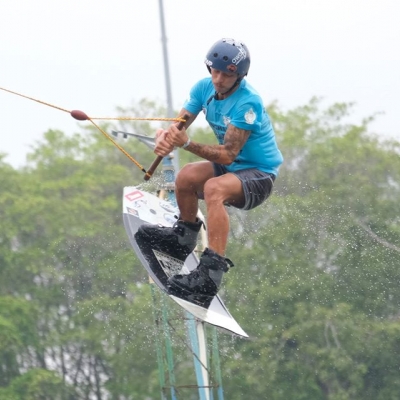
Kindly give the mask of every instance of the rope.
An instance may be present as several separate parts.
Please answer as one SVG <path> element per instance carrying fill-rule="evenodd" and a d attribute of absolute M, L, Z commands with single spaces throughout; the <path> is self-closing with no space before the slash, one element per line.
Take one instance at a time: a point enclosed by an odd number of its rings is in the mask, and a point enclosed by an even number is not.
<path fill-rule="evenodd" d="M 186 122 L 186 120 L 180 117 L 174 118 L 151 118 L 129 117 L 90 117 L 81 111 L 77 110 L 72 111 L 43 101 L 2 87 L 0 87 L 0 90 L 10 93 L 41 104 L 50 107 L 69 113 L 72 117 L 78 120 L 88 120 L 115 146 L 139 168 L 142 172 L 147 173 L 143 166 L 139 163 L 117 143 L 113 140 L 111 136 L 109 135 L 92 120 L 109 120 L 132 121 L 134 120 L 139 121 L 163 121 L 182 122 Z"/>
<path fill-rule="evenodd" d="M 10 90 L 0 87 L 0 89 L 9 93 L 14 94 L 21 97 L 34 101 L 39 103 L 65 112 L 69 112 L 69 111 L 63 108 L 53 105 L 37 99 L 30 97 L 27 96 Z"/>
<path fill-rule="evenodd" d="M 129 120 L 153 121 L 164 121 L 181 122 L 185 122 L 187 121 L 180 117 L 174 118 L 162 118 L 156 117 L 158 118 L 153 118 L 147 117 L 149 118 L 133 117 L 92 117 L 89 119 L 94 120 L 92 119 L 99 120 L 120 120 L 124 121 Z"/>
<path fill-rule="evenodd" d="M 89 117 L 90 122 L 109 140 L 126 156 L 143 172 L 146 173 L 146 171 L 143 166 L 139 163 L 128 153 L 117 143 L 113 140 L 111 136 L 110 136 L 101 128 L 91 119 Z"/>

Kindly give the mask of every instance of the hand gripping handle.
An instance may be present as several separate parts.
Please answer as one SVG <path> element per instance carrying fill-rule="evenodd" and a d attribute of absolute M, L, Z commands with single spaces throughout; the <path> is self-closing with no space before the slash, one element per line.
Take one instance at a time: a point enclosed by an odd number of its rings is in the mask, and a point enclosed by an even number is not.
<path fill-rule="evenodd" d="M 147 171 L 144 176 L 144 180 L 147 181 L 151 178 L 153 174 L 163 159 L 163 157 L 161 156 L 157 156 L 157 157 L 153 162 Z M 182 118 L 184 119 L 184 121 L 180 121 L 177 125 L 177 127 L 180 131 L 183 128 L 186 122 L 189 118 L 189 115 L 185 114 Z"/>

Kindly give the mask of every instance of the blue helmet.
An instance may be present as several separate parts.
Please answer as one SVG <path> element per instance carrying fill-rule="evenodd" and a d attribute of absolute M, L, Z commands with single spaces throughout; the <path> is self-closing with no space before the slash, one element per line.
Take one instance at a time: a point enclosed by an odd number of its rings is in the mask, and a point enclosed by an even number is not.
<path fill-rule="evenodd" d="M 205 63 L 209 71 L 211 72 L 211 68 L 226 72 L 233 72 L 237 73 L 240 79 L 247 75 L 250 65 L 250 54 L 248 48 L 243 42 L 230 38 L 223 38 L 215 43 L 208 52 L 205 59 Z"/>

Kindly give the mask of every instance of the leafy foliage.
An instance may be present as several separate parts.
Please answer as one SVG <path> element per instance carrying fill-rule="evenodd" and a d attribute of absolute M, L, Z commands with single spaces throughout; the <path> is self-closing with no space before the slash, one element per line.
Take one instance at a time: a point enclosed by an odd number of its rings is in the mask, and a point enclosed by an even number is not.
<path fill-rule="evenodd" d="M 234 315 L 251 335 L 250 341 L 236 340 L 227 335 L 219 336 L 224 390 L 228 399 L 265 398 L 272 400 L 396 400 L 400 391 L 399 367 L 400 351 L 399 293 L 400 235 L 400 143 L 384 142 L 368 133 L 368 118 L 359 125 L 345 124 L 345 119 L 351 112 L 351 104 L 337 104 L 323 110 L 320 99 L 313 99 L 306 105 L 284 113 L 273 103 L 269 109 L 285 159 L 272 196 L 265 204 L 247 213 L 231 208 L 231 232 L 229 255 L 236 265 L 226 276 L 222 295 Z M 154 322 L 151 292 L 144 271 L 131 250 L 122 225 L 121 200 L 122 186 L 142 183 L 142 173 L 92 126 L 69 138 L 60 131 L 48 130 L 29 156 L 27 166 L 17 171 L 0 159 L 0 212 L 2 228 L 0 232 L 0 398 L 9 400 L 32 399 L 160 399 L 160 392 L 155 343 L 159 338 Z M 191 376 L 192 363 L 180 338 L 186 333 L 183 326 L 172 333 L 176 368 L 188 384 L 194 383 Z M 119 144 L 145 167 L 151 164 L 154 155 L 146 146 L 133 140 L 117 139 Z M 158 116 L 166 113 L 157 103 L 144 100 L 129 110 L 119 109 L 122 115 Z M 117 129 L 151 135 L 157 123 L 124 121 Z M 208 129 L 190 128 L 193 141 L 213 143 L 213 136 Z M 159 171 L 154 179 L 142 186 L 150 192 L 163 182 Z M 181 164 L 197 159 L 189 152 L 180 151 Z M 108 132 L 116 127 L 107 123 L 103 128 Z M 196 398 L 196 393 L 184 394 L 185 398 Z M 171 319 L 179 311 L 172 308 Z"/>

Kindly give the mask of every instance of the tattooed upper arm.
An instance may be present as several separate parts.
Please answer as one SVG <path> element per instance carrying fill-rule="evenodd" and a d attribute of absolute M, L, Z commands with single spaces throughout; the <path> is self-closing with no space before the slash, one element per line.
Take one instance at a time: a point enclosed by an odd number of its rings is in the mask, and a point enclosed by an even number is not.
<path fill-rule="evenodd" d="M 232 125 L 229 125 L 225 134 L 223 145 L 215 144 L 210 145 L 198 143 L 191 141 L 187 148 L 185 149 L 209 161 L 227 165 L 231 164 L 235 159 L 246 142 L 249 136 L 251 131 L 240 129 Z"/>
<path fill-rule="evenodd" d="M 233 162 L 237 156 L 249 137 L 251 131 L 238 128 L 230 124 L 225 134 L 224 141 L 224 146 Z"/>

